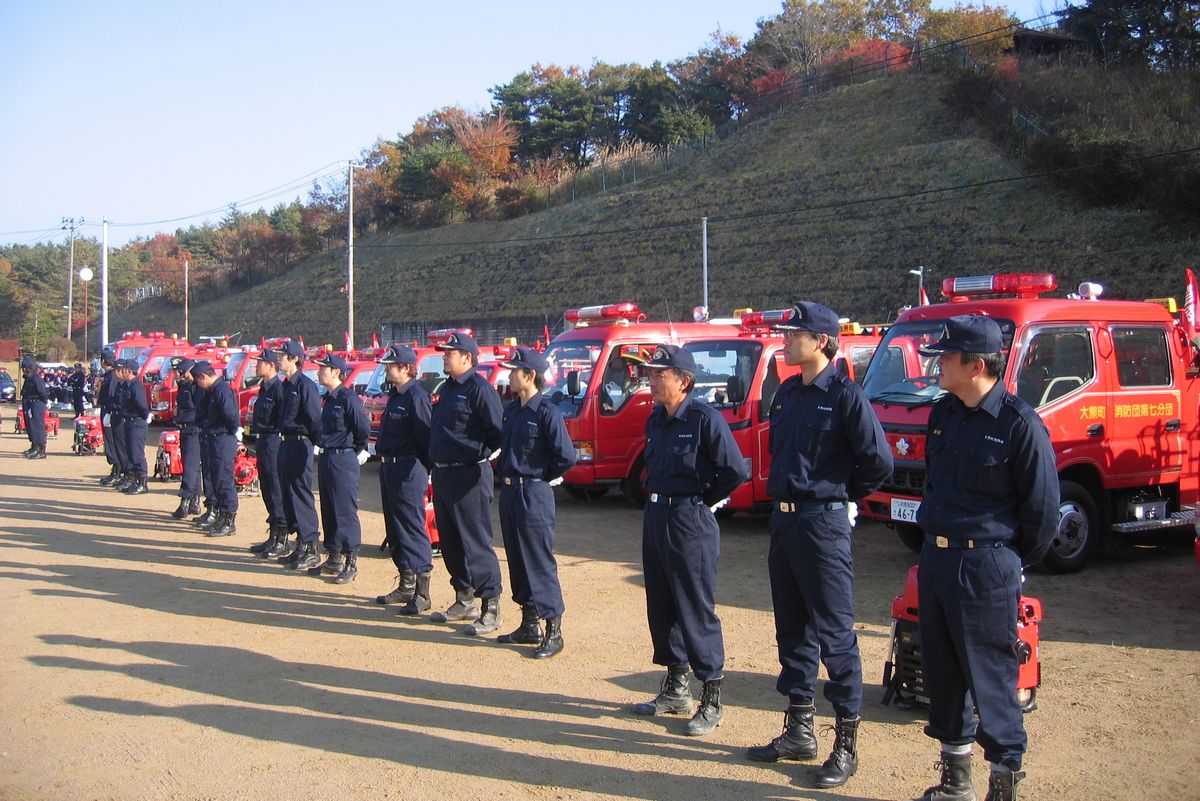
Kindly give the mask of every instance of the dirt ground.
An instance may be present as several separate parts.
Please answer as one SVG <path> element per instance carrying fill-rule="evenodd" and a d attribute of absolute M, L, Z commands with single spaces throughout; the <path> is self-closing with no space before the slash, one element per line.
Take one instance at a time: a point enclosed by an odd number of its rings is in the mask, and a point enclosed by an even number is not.
<path fill-rule="evenodd" d="M 683 718 L 636 718 L 628 706 L 656 692 L 661 670 L 651 664 L 639 565 L 640 515 L 614 496 L 587 503 L 560 497 L 558 554 L 568 610 L 563 622 L 567 651 L 545 662 L 525 658 L 525 649 L 461 635 L 456 627 L 406 620 L 371 600 L 392 587 L 394 567 L 374 546 L 383 539 L 375 464 L 363 469 L 364 550 L 358 581 L 341 587 L 255 559 L 244 549 L 263 537 L 261 499 L 244 499 L 237 537 L 210 541 L 169 517 L 175 485 L 152 483 L 152 493 L 132 499 L 99 487 L 104 458 L 71 456 L 69 430 L 52 442 L 45 462 L 21 459 L 27 440 L 13 433 L 13 406 L 4 405 L 0 460 L 0 604 L 6 611 L 0 667 L 0 799 L 577 799 L 622 798 L 682 801 L 776 798 L 902 799 L 915 797 L 935 779 L 936 746 L 922 735 L 922 712 L 881 705 L 880 679 L 889 641 L 890 603 L 914 559 L 884 527 L 865 523 L 856 532 L 858 626 L 867 686 L 858 776 L 838 791 L 810 790 L 815 763 L 764 766 L 746 761 L 743 750 L 779 733 L 783 701 L 773 690 L 776 664 L 766 570 L 766 519 L 740 516 L 724 521 L 719 597 L 727 647 L 726 722 L 712 737 L 683 737 Z M 1075 576 L 1031 575 L 1026 591 L 1044 602 L 1040 708 L 1026 717 L 1031 739 L 1025 797 L 1037 799 L 1200 799 L 1200 578 L 1188 537 L 1171 537 L 1097 561 Z M 452 600 L 443 567 L 435 566 L 435 609 Z M 518 619 L 517 607 L 504 599 L 505 631 Z M 986 765 L 976 754 L 976 785 L 983 796 Z M 819 723 L 829 722 L 830 708 L 818 700 Z M 821 737 L 823 757 L 833 739 Z"/>

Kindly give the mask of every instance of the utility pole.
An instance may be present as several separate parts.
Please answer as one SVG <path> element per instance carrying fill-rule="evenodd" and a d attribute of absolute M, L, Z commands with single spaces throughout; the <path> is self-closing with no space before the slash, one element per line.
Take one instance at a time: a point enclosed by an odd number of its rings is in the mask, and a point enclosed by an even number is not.
<path fill-rule="evenodd" d="M 922 265 L 914 269 L 909 269 L 909 274 L 914 275 L 918 277 L 918 298 L 917 305 L 919 306 L 923 304 L 924 299 L 923 280 L 925 267 Z"/>
<path fill-rule="evenodd" d="M 109 344 L 108 288 L 108 222 L 106 217 L 103 221 L 103 228 L 101 258 L 101 304 L 100 313 L 101 317 L 100 340 L 100 347 Z"/>
<path fill-rule="evenodd" d="M 189 330 L 189 261 L 185 259 L 183 270 L 184 310 L 184 339 L 190 341 Z"/>
<path fill-rule="evenodd" d="M 703 298 L 702 302 L 706 312 L 709 308 L 708 287 L 708 245 L 707 226 L 708 220 L 706 216 L 702 218 L 702 258 L 703 280 Z"/>
<path fill-rule="evenodd" d="M 348 319 L 347 328 L 347 349 L 352 350 L 354 346 L 354 246 L 353 241 L 354 233 L 353 206 L 354 162 L 348 161 L 348 213 L 347 234 L 348 238 L 347 253 L 347 315 Z"/>
<path fill-rule="evenodd" d="M 84 223 L 84 218 L 72 218 L 63 217 L 61 228 L 70 232 L 69 263 L 67 293 L 67 318 L 64 337 L 69 340 L 71 336 L 71 327 L 73 312 L 74 256 L 74 244 L 76 227 Z"/>

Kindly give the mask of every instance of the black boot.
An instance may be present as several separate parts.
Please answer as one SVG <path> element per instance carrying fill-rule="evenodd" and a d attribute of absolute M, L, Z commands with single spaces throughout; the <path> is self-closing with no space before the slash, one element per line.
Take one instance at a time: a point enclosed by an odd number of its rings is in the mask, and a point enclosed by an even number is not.
<path fill-rule="evenodd" d="M 989 778 L 988 791 L 984 801 L 1018 801 L 1018 786 L 1025 779 L 1026 775 L 1024 771 L 1015 771 L 1005 768 L 998 769 L 994 765 Z"/>
<path fill-rule="evenodd" d="M 693 710 L 694 701 L 690 693 L 690 671 L 687 666 L 670 666 L 663 681 L 659 694 L 649 702 L 634 703 L 633 710 L 636 714 L 650 716 L 664 714 L 690 714 Z"/>
<path fill-rule="evenodd" d="M 194 519 L 192 523 L 197 526 L 202 528 L 207 526 L 211 526 L 215 519 L 217 514 L 216 507 L 208 506 L 200 517 Z"/>
<path fill-rule="evenodd" d="M 343 566 L 343 562 L 342 555 L 332 548 L 327 548 L 326 553 L 326 559 L 318 565 L 310 568 L 307 571 L 310 575 L 319 576 L 323 574 L 330 575 L 337 575 L 341 573 Z"/>
<path fill-rule="evenodd" d="M 259 553 L 259 557 L 266 559 L 280 556 L 289 552 L 288 541 L 290 535 L 286 525 L 272 527 L 275 538 L 273 544 L 266 550 Z"/>
<path fill-rule="evenodd" d="M 99 480 L 100 486 L 109 487 L 116 483 L 120 477 L 120 472 L 117 466 L 112 465 L 109 474 Z"/>
<path fill-rule="evenodd" d="M 270 549 L 276 541 L 277 537 L 277 528 L 269 525 L 267 538 L 263 541 L 250 546 L 248 549 L 251 553 L 260 554 Z"/>
<path fill-rule="evenodd" d="M 791 704 L 786 711 L 782 734 L 775 738 L 769 744 L 749 748 L 746 755 L 750 760 L 773 763 L 782 760 L 810 759 L 816 756 L 818 750 L 814 730 L 814 707 L 812 703 L 802 705 Z"/>
<path fill-rule="evenodd" d="M 187 499 L 187 509 L 185 515 L 196 515 L 200 514 L 200 505 L 197 496 L 192 496 Z"/>
<path fill-rule="evenodd" d="M 109 486 L 114 490 L 123 492 L 133 481 L 134 479 L 133 473 L 121 473 L 117 481 Z"/>
<path fill-rule="evenodd" d="M 44 445 L 42 446 L 35 446 L 33 452 L 28 455 L 27 458 L 32 459 L 46 459 L 46 450 Z"/>
<path fill-rule="evenodd" d="M 290 568 L 292 563 L 296 562 L 299 558 L 304 549 L 304 543 L 300 541 L 299 535 L 297 531 L 297 539 L 292 548 L 288 551 L 279 555 L 276 560 L 283 563 Z"/>
<path fill-rule="evenodd" d="M 532 657 L 540 659 L 550 658 L 561 652 L 564 648 L 564 643 L 561 631 L 561 617 L 555 617 L 546 619 L 544 636 L 538 647 L 532 652 Z"/>
<path fill-rule="evenodd" d="M 207 531 L 206 536 L 213 538 L 231 536 L 236 535 L 236 529 L 235 525 L 236 517 L 236 513 L 232 512 L 222 512 L 216 525 Z"/>
<path fill-rule="evenodd" d="M 344 555 L 343 563 L 340 571 L 333 583 L 341 585 L 353 581 L 357 575 L 357 553 L 352 552 Z"/>
<path fill-rule="evenodd" d="M 858 766 L 856 744 L 858 726 L 861 718 L 857 716 L 853 718 L 838 717 L 835 726 L 836 736 L 832 754 L 817 771 L 815 781 L 818 788 L 833 788 L 845 784 L 856 771 Z"/>
<path fill-rule="evenodd" d="M 409 616 L 420 614 L 431 609 L 430 588 L 431 573 L 416 574 L 416 584 L 414 596 L 407 604 L 398 610 L 398 614 Z"/>
<path fill-rule="evenodd" d="M 206 533 L 221 525 L 223 518 L 224 511 L 216 507 L 213 507 L 211 520 L 207 523 L 202 524 L 200 528 Z"/>
<path fill-rule="evenodd" d="M 456 601 L 443 612 L 435 612 L 429 617 L 432 622 L 442 623 L 446 622 L 475 619 L 480 614 L 480 609 L 471 588 L 456 589 Z"/>
<path fill-rule="evenodd" d="M 309 569 L 318 565 L 320 561 L 316 551 L 316 546 L 315 542 L 301 543 L 294 552 L 295 559 L 291 560 L 286 563 L 287 568 L 293 570 Z"/>
<path fill-rule="evenodd" d="M 396 587 L 390 592 L 384 595 L 376 596 L 376 602 L 383 605 L 395 603 L 405 604 L 412 599 L 416 592 L 417 578 L 416 572 L 403 567 L 398 574 Z"/>
<path fill-rule="evenodd" d="M 499 628 L 501 621 L 498 598 L 483 599 L 482 610 L 479 616 L 472 624 L 467 626 L 463 633 L 469 635 L 481 635 L 494 632 Z"/>
<path fill-rule="evenodd" d="M 37 446 L 31 443 L 30 447 L 21 453 L 22 457 L 28 458 L 37 450 Z"/>
<path fill-rule="evenodd" d="M 684 733 L 690 736 L 699 736 L 709 734 L 722 723 L 724 715 L 721 699 L 721 679 L 715 679 L 704 682 L 700 703 L 694 715 L 688 723 Z"/>
<path fill-rule="evenodd" d="M 522 609 L 522 621 L 520 626 L 512 632 L 497 637 L 497 642 L 503 644 L 542 644 L 543 637 L 539 619 L 535 607 L 526 604 Z"/>
<path fill-rule="evenodd" d="M 124 494 L 135 495 L 145 494 L 149 492 L 145 475 L 136 475 L 133 480 L 123 491 Z"/>
<path fill-rule="evenodd" d="M 939 785 L 927 789 L 919 801 L 976 801 L 976 794 L 971 783 L 971 769 L 972 757 L 970 753 L 959 755 L 943 753 L 939 764 L 941 771 L 941 777 Z"/>
<path fill-rule="evenodd" d="M 189 498 L 181 497 L 177 508 L 171 513 L 171 517 L 177 520 L 181 520 L 187 516 L 189 507 Z"/>

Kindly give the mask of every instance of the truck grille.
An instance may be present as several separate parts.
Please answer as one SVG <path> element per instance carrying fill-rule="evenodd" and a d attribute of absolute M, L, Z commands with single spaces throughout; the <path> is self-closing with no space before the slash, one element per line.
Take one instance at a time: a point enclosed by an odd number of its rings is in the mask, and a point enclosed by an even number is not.
<path fill-rule="evenodd" d="M 925 477 L 925 469 L 897 467 L 890 478 L 881 486 L 881 491 L 892 493 L 912 495 L 920 495 L 923 489 Z"/>

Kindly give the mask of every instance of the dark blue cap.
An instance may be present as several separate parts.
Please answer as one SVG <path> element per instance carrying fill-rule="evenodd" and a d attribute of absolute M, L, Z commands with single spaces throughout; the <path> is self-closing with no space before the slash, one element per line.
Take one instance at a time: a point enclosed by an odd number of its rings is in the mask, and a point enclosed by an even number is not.
<path fill-rule="evenodd" d="M 182 373 L 189 372 L 196 363 L 194 360 L 186 357 L 179 357 L 172 360 L 172 369 L 177 372 Z"/>
<path fill-rule="evenodd" d="M 668 344 L 662 344 L 657 347 L 650 361 L 645 366 L 650 369 L 668 369 L 672 368 L 686 371 L 694 375 L 698 371 L 692 354 L 679 346 Z"/>
<path fill-rule="evenodd" d="M 329 352 L 324 356 L 314 360 L 317 364 L 340 370 L 343 378 L 349 374 L 350 370 L 350 365 L 345 359 L 335 353 Z"/>
<path fill-rule="evenodd" d="M 135 360 L 127 359 L 119 359 L 114 364 L 114 369 L 127 369 L 136 373 L 138 369 L 138 366 Z"/>
<path fill-rule="evenodd" d="M 203 375 L 210 375 L 216 373 L 209 361 L 203 360 L 201 361 L 196 361 L 190 370 L 190 372 L 193 378 L 197 378 Z"/>
<path fill-rule="evenodd" d="M 1002 349 L 1002 334 L 1000 326 L 993 318 L 977 315 L 959 315 L 946 319 L 940 340 L 936 342 L 919 348 L 920 353 L 924 356 L 938 356 L 945 353 L 958 352 L 981 354 L 993 354 L 1000 353 Z"/>
<path fill-rule="evenodd" d="M 379 361 L 384 364 L 392 364 L 413 365 L 417 364 L 416 353 L 414 349 L 406 345 L 393 345 L 387 349 Z"/>
<path fill-rule="evenodd" d="M 839 335 L 841 327 L 837 314 L 830 308 L 820 303 L 808 301 L 796 301 L 791 309 L 792 313 L 789 318 L 772 326 L 772 330 L 783 331 L 805 331 L 835 337 Z"/>
<path fill-rule="evenodd" d="M 541 353 L 531 348 L 521 346 L 514 348 L 512 355 L 501 362 L 503 366 L 512 369 L 523 369 L 530 370 L 543 375 L 549 370 L 549 362 Z"/>
<path fill-rule="evenodd" d="M 116 357 L 114 349 L 111 347 L 104 347 L 101 352 L 101 360 L 111 363 L 114 362 Z"/>
<path fill-rule="evenodd" d="M 465 333 L 455 332 L 449 335 L 445 341 L 436 345 L 436 349 L 444 351 L 449 350 L 460 350 L 465 351 L 473 355 L 478 356 L 478 346 L 475 338 Z"/>
<path fill-rule="evenodd" d="M 267 349 L 258 355 L 258 360 L 266 362 L 273 365 L 277 368 L 280 367 L 280 352 L 271 349 Z"/>
<path fill-rule="evenodd" d="M 278 353 L 289 355 L 302 361 L 306 355 L 305 350 L 301 344 L 295 340 L 288 340 L 276 348 L 271 349 Z"/>
<path fill-rule="evenodd" d="M 32 356 L 26 355 L 20 361 L 20 365 L 21 369 L 36 369 L 37 365 Z"/>

